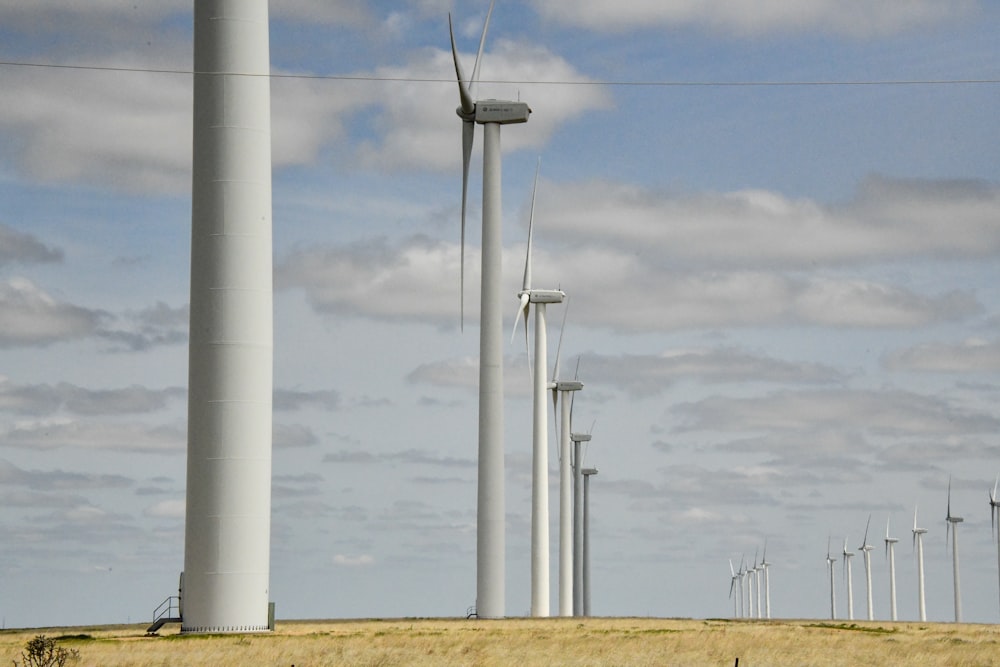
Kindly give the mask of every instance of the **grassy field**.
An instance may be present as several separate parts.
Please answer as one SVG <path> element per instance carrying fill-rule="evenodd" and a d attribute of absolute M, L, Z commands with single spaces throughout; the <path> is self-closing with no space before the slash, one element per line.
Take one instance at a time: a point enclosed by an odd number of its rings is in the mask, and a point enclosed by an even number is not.
<path fill-rule="evenodd" d="M 78 667 L 153 667 L 211 665 L 215 667 L 259 666 L 308 667 L 340 665 L 376 667 L 437 665 L 474 666 L 583 666 L 587 665 L 732 666 L 738 657 L 740 667 L 872 665 L 971 666 L 1000 665 L 1000 626 L 964 624 L 796 621 L 747 621 L 623 618 L 560 619 L 511 619 L 499 621 L 440 619 L 419 619 L 279 622 L 274 633 L 242 635 L 178 635 L 178 626 L 166 626 L 159 636 L 146 637 L 144 625 L 7 630 L 0 632 L 0 661 L 19 660 L 24 643 L 39 634 L 58 639 L 59 645 L 79 651 Z"/>

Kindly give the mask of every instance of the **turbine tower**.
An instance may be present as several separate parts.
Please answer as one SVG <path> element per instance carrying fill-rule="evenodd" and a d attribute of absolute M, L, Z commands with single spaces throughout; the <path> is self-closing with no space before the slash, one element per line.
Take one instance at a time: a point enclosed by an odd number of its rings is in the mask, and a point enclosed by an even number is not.
<path fill-rule="evenodd" d="M 514 326 L 515 333 L 522 314 L 525 320 L 525 342 L 527 347 L 528 316 L 531 305 L 535 305 L 533 393 L 531 545 L 531 616 L 536 617 L 548 617 L 550 612 L 549 551 L 549 487 L 548 438 L 546 394 L 550 387 L 547 377 L 547 342 L 546 305 L 551 303 L 560 304 L 566 296 L 562 291 L 531 289 L 532 263 L 531 255 L 534 207 L 537 188 L 538 170 L 537 166 L 529 216 L 528 237 L 522 290 L 519 294 L 519 307 Z"/>
<path fill-rule="evenodd" d="M 582 485 L 583 481 L 581 444 L 591 440 L 591 435 L 582 433 L 571 433 L 570 437 L 573 442 L 573 467 L 574 475 L 573 484 L 574 488 L 573 499 L 573 616 L 583 616 L 583 553 L 583 494 Z"/>
<path fill-rule="evenodd" d="M 559 365 L 562 342 L 568 311 L 568 302 L 563 314 L 563 321 L 553 373 L 552 395 L 554 417 L 558 411 L 557 438 L 559 442 L 559 601 L 559 615 L 565 617 L 573 616 L 573 496 L 571 449 L 571 420 L 572 396 L 583 388 L 583 383 L 578 380 L 559 380 Z M 562 394 L 562 407 L 558 405 Z"/>
<path fill-rule="evenodd" d="M 767 620 L 771 619 L 770 587 L 769 584 L 769 568 L 771 563 L 766 560 L 767 539 L 765 540 L 764 551 L 762 557 L 761 565 L 764 575 L 765 601 L 765 613 Z"/>
<path fill-rule="evenodd" d="M 897 538 L 890 537 L 889 529 L 890 515 L 887 519 L 885 542 L 886 556 L 889 562 L 890 598 L 891 621 L 897 621 L 897 602 L 896 587 L 895 564 L 895 545 L 898 541 Z"/>
<path fill-rule="evenodd" d="M 458 57 L 450 16 L 449 31 L 460 97 L 457 113 L 463 122 L 462 248 L 461 271 L 462 315 L 464 321 L 464 248 L 468 177 L 476 123 L 484 126 L 480 329 L 479 420 L 477 518 L 477 586 L 476 613 L 479 618 L 501 618 L 505 615 L 504 568 L 505 538 L 502 307 L 501 153 L 500 144 L 500 129 L 502 125 L 527 122 L 530 110 L 526 103 L 494 100 L 474 101 L 472 86 L 478 82 L 480 61 L 494 4 L 491 2 L 484 25 L 471 80 L 466 78 Z"/>
<path fill-rule="evenodd" d="M 837 560 L 831 555 L 830 546 L 830 538 L 828 538 L 828 550 L 826 560 L 829 569 L 830 587 L 830 608 L 831 620 L 836 620 L 836 606 L 835 583 L 835 569 L 834 565 Z"/>
<path fill-rule="evenodd" d="M 740 596 L 734 596 L 734 592 L 737 588 L 737 584 L 741 578 L 737 574 L 733 566 L 732 559 L 729 559 L 729 564 L 731 572 L 731 584 L 729 596 L 733 600 L 734 606 L 734 618 L 739 618 L 741 615 L 741 611 L 739 602 Z"/>
<path fill-rule="evenodd" d="M 855 555 L 847 550 L 847 538 L 845 537 L 843 549 L 843 559 L 845 570 L 847 593 L 848 620 L 854 620 L 853 603 L 853 583 L 851 559 Z"/>
<path fill-rule="evenodd" d="M 874 620 L 871 569 L 871 551 L 875 548 L 867 542 L 867 536 L 870 525 L 871 514 L 869 515 L 863 540 L 862 545 L 857 549 L 863 553 L 866 576 L 867 614 L 868 621 Z"/>
<path fill-rule="evenodd" d="M 231 2 L 205 0 L 194 3 L 194 89 L 187 478 L 183 588 L 182 633 L 262 632 L 269 629 L 269 559 L 270 553 L 273 326 L 269 25 L 267 0 Z"/>
<path fill-rule="evenodd" d="M 590 513 L 589 509 L 590 491 L 590 477 L 598 474 L 597 467 L 585 468 L 581 471 L 584 480 L 583 485 L 583 556 L 582 560 L 583 616 L 587 617 L 591 616 L 591 583 L 590 532 Z"/>
<path fill-rule="evenodd" d="M 927 533 L 927 529 L 917 527 L 917 508 L 915 505 L 913 527 L 912 531 L 913 535 L 913 546 L 916 552 L 917 561 L 918 583 L 918 598 L 919 620 L 923 622 L 927 621 L 926 614 L 925 583 L 924 570 L 923 543 L 923 535 Z"/>
<path fill-rule="evenodd" d="M 951 515 L 950 507 L 950 497 L 951 479 L 949 478 L 947 511 L 946 518 L 946 543 L 948 537 L 947 532 L 950 528 L 953 551 L 953 575 L 955 618 L 956 623 L 962 622 L 961 588 L 960 584 L 959 563 L 959 553 L 957 543 L 957 525 L 965 520 L 961 517 Z"/>
<path fill-rule="evenodd" d="M 998 565 L 998 576 L 1000 576 L 1000 500 L 997 495 L 997 488 L 1000 483 L 1000 476 L 998 476 L 989 497 L 991 516 L 991 529 L 993 532 L 997 543 Z"/>

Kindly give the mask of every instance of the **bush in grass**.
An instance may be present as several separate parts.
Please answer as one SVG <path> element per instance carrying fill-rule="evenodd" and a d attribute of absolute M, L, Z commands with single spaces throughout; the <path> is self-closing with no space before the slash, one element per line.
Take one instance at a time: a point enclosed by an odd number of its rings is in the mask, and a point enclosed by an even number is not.
<path fill-rule="evenodd" d="M 76 649 L 70 650 L 56 645 L 56 641 L 43 635 L 39 635 L 27 642 L 21 656 L 23 662 L 14 661 L 14 667 L 63 667 L 69 662 L 75 662 L 79 660 L 79 653 Z"/>

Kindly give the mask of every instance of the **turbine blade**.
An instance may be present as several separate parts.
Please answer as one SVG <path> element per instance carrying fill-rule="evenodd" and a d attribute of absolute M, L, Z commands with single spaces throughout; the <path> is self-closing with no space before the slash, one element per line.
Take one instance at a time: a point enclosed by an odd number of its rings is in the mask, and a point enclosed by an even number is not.
<path fill-rule="evenodd" d="M 862 545 L 861 545 L 860 549 L 864 549 L 867 545 L 867 535 L 870 527 L 871 515 L 870 513 L 867 522 Z"/>
<path fill-rule="evenodd" d="M 947 509 L 946 520 L 950 521 L 951 517 L 950 510 L 950 499 L 951 481 L 951 477 L 949 476 L 948 488 L 947 505 Z"/>
<path fill-rule="evenodd" d="M 448 16 L 449 22 L 449 31 L 454 62 L 459 88 L 461 108 L 464 114 L 473 114 L 475 111 L 475 107 L 464 71 L 459 60 L 453 31 L 451 15 L 450 12 Z M 477 59 L 477 68 L 478 66 L 478 57 Z"/>
<path fill-rule="evenodd" d="M 537 183 L 540 167 L 540 156 L 536 167 L 536 171 L 532 193 L 530 208 L 526 255 L 522 288 L 525 292 L 531 288 L 531 275 L 532 271 L 531 258 L 533 231 L 533 221 L 535 205 L 535 199 L 537 188 Z"/>
<path fill-rule="evenodd" d="M 492 13 L 494 8 L 495 0 L 491 0 L 490 6 L 485 20 L 472 76 L 472 86 L 477 86 L 479 80 L 480 66 L 489 25 Z"/>
<path fill-rule="evenodd" d="M 512 332 L 511 342 L 513 342 L 518 326 L 523 315 L 525 322 L 525 329 L 526 351 L 527 349 L 527 331 L 528 325 L 529 295 L 525 293 L 522 293 L 519 298 L 519 304 Z"/>
<path fill-rule="evenodd" d="M 461 301 L 460 312 L 461 317 L 460 328 L 464 331 L 464 257 L 466 230 L 466 218 L 469 172 L 476 125 L 471 121 L 463 121 L 462 147 L 463 151 L 463 170 L 462 193 L 461 218 L 460 267 L 460 297 Z"/>
<path fill-rule="evenodd" d="M 564 312 L 561 325 L 559 338 L 557 346 L 557 350 L 554 367 L 552 378 L 553 382 L 557 382 L 559 379 L 559 367 L 561 350 L 568 312 L 569 299 L 568 295 L 564 300 Z"/>

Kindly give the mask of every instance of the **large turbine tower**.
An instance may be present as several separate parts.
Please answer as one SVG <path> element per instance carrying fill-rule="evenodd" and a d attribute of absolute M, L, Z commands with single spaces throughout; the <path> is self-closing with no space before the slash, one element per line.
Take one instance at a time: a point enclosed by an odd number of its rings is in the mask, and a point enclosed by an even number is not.
<path fill-rule="evenodd" d="M 965 520 L 961 517 L 951 515 L 950 507 L 950 495 L 951 481 L 949 478 L 947 511 L 946 518 L 946 542 L 948 530 L 950 529 L 953 549 L 953 578 L 954 594 L 955 622 L 958 623 L 962 622 L 962 615 L 961 592 L 959 568 L 959 553 L 957 543 L 957 525 Z"/>
<path fill-rule="evenodd" d="M 918 600 L 919 620 L 923 622 L 927 621 L 926 616 L 925 582 L 924 571 L 923 542 L 923 535 L 927 533 L 927 529 L 917 527 L 917 508 L 915 505 L 913 527 L 912 531 L 913 535 L 913 546 L 916 552 L 918 581 Z"/>
<path fill-rule="evenodd" d="M 268 629 L 272 410 L 272 262 L 268 0 L 200 0 L 194 3 L 194 72 L 191 289 L 190 306 L 188 440 L 184 572 L 182 588 L 182 632 L 198 633 L 262 631 Z"/>
<path fill-rule="evenodd" d="M 884 540 L 885 544 L 886 556 L 889 562 L 890 598 L 890 612 L 892 621 L 897 621 L 897 602 L 896 587 L 895 564 L 895 545 L 899 540 L 890 536 L 889 527 L 890 517 L 887 517 L 886 534 Z"/>
<path fill-rule="evenodd" d="M 527 122 L 530 111 L 527 103 L 491 100 L 475 101 L 470 87 L 478 82 L 480 62 L 493 6 L 492 1 L 484 25 L 471 81 L 466 78 L 459 59 L 449 14 L 449 32 L 460 96 L 460 105 L 457 112 L 463 123 L 462 268 L 462 289 L 464 293 L 464 247 L 468 176 L 476 124 L 484 125 L 480 330 L 479 418 L 477 518 L 477 585 L 476 614 L 482 618 L 502 618 L 505 614 L 504 576 L 505 527 L 504 476 L 502 285 L 501 171 L 500 129 L 502 125 Z"/>
<path fill-rule="evenodd" d="M 531 616 L 536 617 L 550 616 L 549 552 L 549 494 L 548 434 L 546 396 L 550 387 L 547 377 L 547 344 L 546 305 L 551 303 L 560 304 L 566 296 L 561 290 L 531 289 L 532 269 L 532 238 L 535 195 L 537 189 L 538 169 L 536 168 L 529 218 L 528 237 L 522 291 L 518 294 L 520 304 L 514 326 L 515 332 L 522 313 L 525 319 L 526 345 L 529 310 L 533 304 L 535 311 L 534 342 L 533 403 L 531 539 Z"/>

